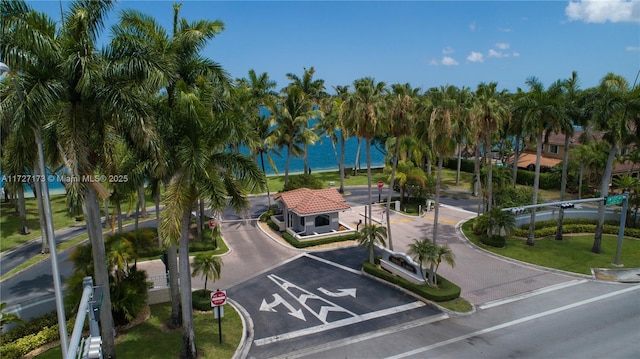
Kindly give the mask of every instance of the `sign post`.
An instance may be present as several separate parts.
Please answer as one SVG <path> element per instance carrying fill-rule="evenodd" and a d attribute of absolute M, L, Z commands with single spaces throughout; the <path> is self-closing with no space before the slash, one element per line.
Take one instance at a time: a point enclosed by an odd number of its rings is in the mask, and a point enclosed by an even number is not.
<path fill-rule="evenodd" d="M 622 210 L 620 216 L 620 220 L 618 237 L 617 244 L 616 253 L 614 261 L 612 264 L 617 267 L 621 267 L 624 265 L 620 262 L 621 250 L 623 242 L 624 232 L 626 222 L 626 218 L 628 207 L 628 202 L 629 194 L 630 193 L 626 192 L 622 195 L 614 196 L 615 197 L 621 197 L 623 206 L 622 205 Z"/>
<path fill-rule="evenodd" d="M 227 298 L 226 294 L 226 290 L 222 290 L 217 289 L 216 291 L 211 292 L 211 306 L 213 307 L 218 320 L 219 338 L 219 343 L 223 343 L 222 342 L 221 316 L 222 318 L 224 311 L 223 313 L 222 307 L 226 302 Z"/>
<path fill-rule="evenodd" d="M 382 189 L 384 185 L 384 182 L 380 180 L 380 181 L 377 182 L 377 184 L 379 191 L 379 197 L 378 202 L 381 202 L 381 195 Z"/>

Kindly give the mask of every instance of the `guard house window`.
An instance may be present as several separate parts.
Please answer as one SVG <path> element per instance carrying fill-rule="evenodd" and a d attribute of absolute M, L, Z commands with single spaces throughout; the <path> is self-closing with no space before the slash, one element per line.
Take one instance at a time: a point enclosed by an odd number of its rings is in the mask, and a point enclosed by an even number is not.
<path fill-rule="evenodd" d="M 303 228 L 305 225 L 305 217 L 300 217 L 300 224 Z"/>
<path fill-rule="evenodd" d="M 319 227 L 328 226 L 330 225 L 330 217 L 326 215 L 320 215 L 315 218 L 315 227 Z"/>
<path fill-rule="evenodd" d="M 549 153 L 557 154 L 558 152 L 558 146 L 556 145 L 549 145 Z"/>

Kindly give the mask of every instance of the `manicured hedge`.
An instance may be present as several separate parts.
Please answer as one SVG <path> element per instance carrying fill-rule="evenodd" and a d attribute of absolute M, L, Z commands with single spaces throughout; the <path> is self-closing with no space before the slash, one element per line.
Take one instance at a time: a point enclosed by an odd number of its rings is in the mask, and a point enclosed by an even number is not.
<path fill-rule="evenodd" d="M 426 299 L 437 302 L 449 301 L 458 298 L 462 289 L 453 283 L 438 275 L 437 276 L 438 288 L 432 287 L 425 284 L 416 284 L 398 276 L 372 265 L 367 260 L 363 264 L 363 270 L 367 273 L 408 290 Z"/>
<path fill-rule="evenodd" d="M 565 223 L 563 226 L 563 234 L 586 233 L 594 233 L 596 228 L 596 224 L 582 224 L 578 223 L 574 224 L 569 224 Z M 555 235 L 557 228 L 557 222 L 551 226 L 537 229 L 534 232 L 534 238 L 541 238 Z M 603 227 L 603 233 L 606 234 L 617 235 L 619 231 L 619 226 L 615 225 L 605 225 Z M 629 237 L 640 238 L 640 229 L 625 227 L 624 235 Z M 511 230 L 511 234 L 516 237 L 528 237 L 528 229 L 524 228 L 520 228 Z"/>
<path fill-rule="evenodd" d="M 560 181 L 557 175 L 552 173 L 540 173 L 539 182 L 539 189 L 551 190 L 560 189 Z M 518 169 L 517 176 L 517 183 L 521 185 L 533 186 L 535 176 L 535 172 L 521 169 Z"/>
<path fill-rule="evenodd" d="M 282 236 L 288 243 L 297 248 L 305 248 L 320 245 L 338 242 L 351 240 L 355 240 L 359 237 L 359 233 L 354 233 L 346 235 L 340 236 L 330 237 L 314 240 L 310 240 L 300 241 L 293 236 L 287 232 L 282 232 Z"/>
<path fill-rule="evenodd" d="M 2 335 L 2 345 L 0 345 L 0 358 L 5 359 L 19 359 L 31 351 L 43 345 L 60 339 L 57 321 L 57 316 L 54 314 L 49 314 L 42 317 L 37 318 L 17 327 Z M 67 320 L 67 332 L 71 333 L 73 329 L 75 320 Z M 55 319 L 55 325 L 52 321 L 52 318 Z"/>
<path fill-rule="evenodd" d="M 504 248 L 506 245 L 506 240 L 504 237 L 500 236 L 493 236 L 490 238 L 485 234 L 479 236 L 480 240 L 480 242 L 488 246 L 494 247 L 497 248 Z"/>
<path fill-rule="evenodd" d="M 281 231 L 279 227 L 273 220 L 269 219 L 266 221 L 268 226 L 273 230 L 277 232 Z"/>

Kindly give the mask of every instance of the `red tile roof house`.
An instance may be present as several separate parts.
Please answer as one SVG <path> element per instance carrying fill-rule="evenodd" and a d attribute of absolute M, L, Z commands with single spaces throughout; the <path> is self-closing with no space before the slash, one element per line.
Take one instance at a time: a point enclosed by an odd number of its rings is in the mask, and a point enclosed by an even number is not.
<path fill-rule="evenodd" d="M 274 199 L 283 213 L 282 220 L 278 221 L 274 220 L 277 223 L 284 229 L 299 240 L 310 239 L 316 239 L 336 235 L 340 228 L 339 213 L 351 209 L 342 196 L 335 188 L 321 189 L 313 189 L 301 188 L 290 191 L 279 193 L 274 195 Z M 355 231 L 350 229 L 346 231 L 340 231 L 340 235 L 345 234 Z"/>

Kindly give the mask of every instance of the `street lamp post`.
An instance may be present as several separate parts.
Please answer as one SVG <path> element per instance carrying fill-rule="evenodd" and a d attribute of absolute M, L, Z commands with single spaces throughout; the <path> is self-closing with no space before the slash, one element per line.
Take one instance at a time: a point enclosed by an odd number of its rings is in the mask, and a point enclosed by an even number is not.
<path fill-rule="evenodd" d="M 44 161 L 43 143 L 39 126 L 34 126 L 34 134 L 38 151 L 39 169 L 43 180 L 39 181 L 41 190 L 42 204 L 44 210 L 46 229 L 46 234 L 49 244 L 56 306 L 63 357 L 66 356 L 68 350 L 66 322 L 66 317 L 64 309 L 64 303 L 57 256 L 55 236 L 52 218 L 52 213 Z M 20 100 L 24 103 L 25 101 L 24 94 L 13 77 L 10 77 Z M 9 73 L 10 69 L 6 64 L 0 62 L 0 75 L 4 73 Z"/>

